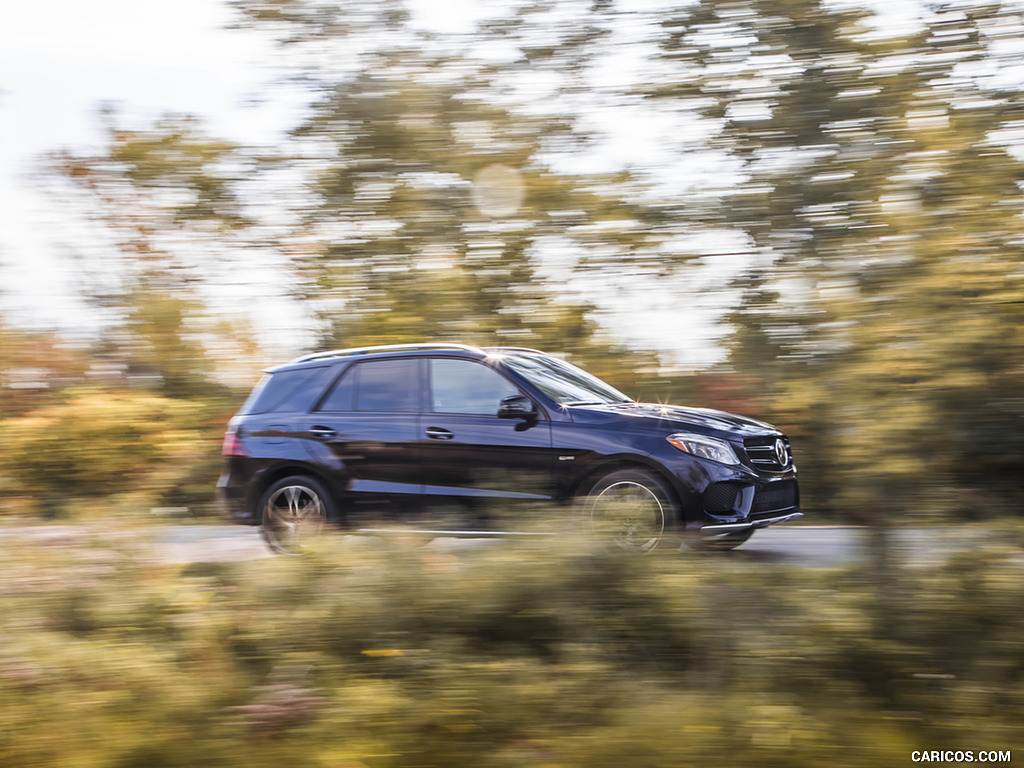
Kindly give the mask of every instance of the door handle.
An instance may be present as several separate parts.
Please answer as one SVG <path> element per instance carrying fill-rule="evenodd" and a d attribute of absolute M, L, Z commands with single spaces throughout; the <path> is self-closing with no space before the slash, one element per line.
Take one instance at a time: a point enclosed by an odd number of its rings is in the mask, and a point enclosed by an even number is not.
<path fill-rule="evenodd" d="M 453 439 L 454 435 L 452 432 L 446 429 L 437 427 L 428 427 L 425 432 L 427 437 L 429 438 L 441 440 L 449 440 Z"/>
<path fill-rule="evenodd" d="M 338 434 L 333 428 L 322 426 L 312 426 L 309 431 L 313 436 L 326 439 L 329 438 L 334 437 Z"/>

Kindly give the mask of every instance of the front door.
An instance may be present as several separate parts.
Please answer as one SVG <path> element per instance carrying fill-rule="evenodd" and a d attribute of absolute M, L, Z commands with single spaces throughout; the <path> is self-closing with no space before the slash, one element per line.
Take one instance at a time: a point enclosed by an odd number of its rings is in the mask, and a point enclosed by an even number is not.
<path fill-rule="evenodd" d="M 543 414 L 532 420 L 497 418 L 500 400 L 520 393 L 516 386 L 495 370 L 479 362 L 455 358 L 433 357 L 427 359 L 428 401 L 419 422 L 423 492 L 426 499 L 547 499 L 552 497 L 552 456 L 550 424 Z"/>

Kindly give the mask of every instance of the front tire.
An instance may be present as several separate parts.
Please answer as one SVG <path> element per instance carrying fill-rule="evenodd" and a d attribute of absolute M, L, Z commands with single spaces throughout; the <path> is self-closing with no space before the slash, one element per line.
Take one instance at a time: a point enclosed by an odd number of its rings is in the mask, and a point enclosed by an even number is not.
<path fill-rule="evenodd" d="M 664 537 L 667 529 L 675 525 L 678 519 L 678 505 L 670 488 L 658 477 L 646 471 L 637 469 L 625 469 L 610 473 L 599 480 L 590 490 L 585 500 L 586 518 L 592 532 L 613 551 L 645 554 L 654 550 Z"/>
<path fill-rule="evenodd" d="M 333 504 L 328 494 L 319 482 L 307 476 L 290 476 L 277 481 L 267 489 L 260 502 L 261 532 L 269 547 L 276 552 L 286 554 L 299 554 L 306 543 L 322 534 L 327 523 L 335 518 Z"/>

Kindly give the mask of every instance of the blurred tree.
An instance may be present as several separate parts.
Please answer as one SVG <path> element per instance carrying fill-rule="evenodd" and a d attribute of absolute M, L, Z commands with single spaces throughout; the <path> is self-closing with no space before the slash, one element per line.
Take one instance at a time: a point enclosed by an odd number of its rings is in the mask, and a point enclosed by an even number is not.
<path fill-rule="evenodd" d="M 678 65 L 678 79 L 657 89 L 656 96 L 699 101 L 706 115 L 722 125 L 717 141 L 742 160 L 749 179 L 731 198 L 724 215 L 749 235 L 760 256 L 741 280 L 745 301 L 733 315 L 732 364 L 759 377 L 779 419 L 795 433 L 815 506 L 827 505 L 866 520 L 930 511 L 975 513 L 1019 508 L 1024 476 L 1024 402 L 1014 393 L 1024 361 L 1021 316 L 1024 300 L 1020 222 L 1024 168 L 1009 146 L 1022 112 L 1021 84 L 1001 75 L 998 43 L 1022 32 L 1020 16 L 1000 7 L 970 2 L 923 7 L 921 31 L 902 39 L 869 29 L 865 9 L 828 7 L 815 1 L 726 3 L 709 0 L 679 13 L 664 24 L 663 55 Z"/>
<path fill-rule="evenodd" d="M 287 48 L 300 79 L 311 89 L 313 101 L 307 118 L 295 130 L 292 164 L 311 179 L 297 216 L 302 223 L 283 241 L 297 268 L 302 295 L 325 321 L 323 345 L 339 346 L 445 338 L 483 344 L 524 344 L 562 350 L 605 369 L 634 367 L 638 359 L 602 340 L 588 305 L 571 286 L 549 276 L 599 242 L 625 252 L 645 246 L 649 238 L 642 227 L 596 236 L 594 225 L 631 217 L 635 211 L 602 191 L 611 180 L 597 173 L 574 174 L 555 167 L 550 157 L 577 132 L 569 115 L 532 113 L 500 76 L 509 72 L 480 55 L 487 44 L 508 39 L 509 22 L 494 22 L 484 31 L 446 42 L 416 29 L 401 4 L 376 2 L 339 5 L 258 0 L 234 3 L 252 26 L 272 29 Z"/>
<path fill-rule="evenodd" d="M 92 302 L 115 316 L 97 346 L 97 354 L 111 364 L 121 365 L 129 379 L 151 380 L 162 393 L 179 398 L 208 396 L 220 390 L 213 381 L 214 365 L 207 355 L 201 338 L 211 332 L 207 310 L 196 288 L 211 277 L 210 263 L 233 248 L 248 224 L 239 197 L 239 165 L 244 161 L 238 147 L 207 137 L 193 118 L 168 116 L 147 130 L 129 131 L 116 127 L 116 115 L 107 114 L 108 141 L 105 151 L 95 154 L 60 153 L 51 160 L 60 177 L 71 186 L 61 191 L 77 195 L 87 218 L 99 225 L 106 240 L 89 252 L 79 252 L 83 291 Z"/>
<path fill-rule="evenodd" d="M 607 193 L 620 180 L 594 172 L 574 174 L 553 167 L 549 157 L 582 136 L 565 115 L 535 113 L 497 77 L 502 68 L 480 56 L 480 48 L 508 33 L 509 25 L 447 43 L 416 27 L 400 3 L 366 2 L 341 5 L 273 1 L 232 3 L 249 25 L 277 35 L 288 51 L 281 64 L 310 95 L 311 105 L 288 141 L 270 151 L 239 147 L 208 137 L 194 118 L 168 117 L 147 130 L 123 131 L 108 114 L 109 142 L 105 153 L 59 155 L 55 164 L 110 236 L 103 258 L 83 258 L 89 294 L 118 317 L 103 347 L 106 353 L 123 360 L 132 374 L 157 377 L 166 395 L 197 393 L 212 373 L 200 339 L 208 329 L 199 287 L 210 278 L 210 262 L 240 249 L 262 249 L 282 255 L 294 275 L 294 293 L 319 322 L 320 347 L 433 339 L 529 345 L 562 350 L 616 380 L 637 367 L 656 368 L 652 355 L 632 355 L 608 339 L 591 317 L 592 308 L 566 280 L 567 264 L 602 253 L 629 253 L 654 247 L 647 228 L 631 226 L 605 232 L 608 222 L 632 221 L 643 209 Z M 589 36 L 570 36 L 565 50 L 583 45 Z M 555 53 L 532 50 L 529 56 L 552 59 Z"/>

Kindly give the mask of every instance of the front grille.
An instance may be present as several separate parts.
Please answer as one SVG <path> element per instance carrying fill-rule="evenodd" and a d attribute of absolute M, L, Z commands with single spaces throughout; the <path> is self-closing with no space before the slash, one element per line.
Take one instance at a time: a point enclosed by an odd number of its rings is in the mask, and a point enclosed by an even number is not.
<path fill-rule="evenodd" d="M 736 484 L 727 482 L 711 483 L 704 493 L 704 507 L 707 512 L 713 514 L 719 514 L 731 512 L 740 488 Z"/>
<path fill-rule="evenodd" d="M 772 483 L 762 487 L 756 491 L 751 509 L 751 515 L 766 512 L 772 512 L 787 509 L 797 506 L 797 489 L 796 482 L 792 480 L 785 480 L 776 483 Z"/>
<path fill-rule="evenodd" d="M 782 471 L 792 466 L 792 454 L 789 442 L 786 437 L 777 435 L 767 435 L 747 438 L 744 441 L 744 447 L 753 465 L 757 468 L 772 471 Z M 780 461 L 779 452 L 776 445 L 780 440 L 782 444 L 782 452 L 785 461 Z"/>

